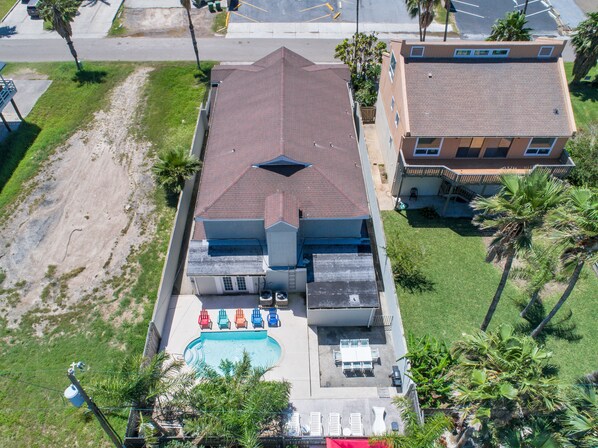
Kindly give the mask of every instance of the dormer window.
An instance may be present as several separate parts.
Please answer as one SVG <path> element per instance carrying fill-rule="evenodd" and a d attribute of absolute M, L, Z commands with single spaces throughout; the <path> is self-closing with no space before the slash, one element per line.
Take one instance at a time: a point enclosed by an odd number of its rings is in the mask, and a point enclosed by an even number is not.
<path fill-rule="evenodd" d="M 551 57 L 554 49 L 554 46 L 542 46 L 539 51 L 538 56 L 540 58 L 547 58 Z"/>

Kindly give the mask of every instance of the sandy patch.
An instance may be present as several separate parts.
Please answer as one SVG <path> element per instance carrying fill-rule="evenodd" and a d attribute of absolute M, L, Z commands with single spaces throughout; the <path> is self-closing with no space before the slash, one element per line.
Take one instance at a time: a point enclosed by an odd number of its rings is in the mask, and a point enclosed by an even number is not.
<path fill-rule="evenodd" d="M 139 37 L 190 37 L 188 26 L 188 22 L 187 15 L 184 8 L 125 8 L 122 14 L 121 21 L 127 31 L 122 36 Z M 215 15 L 209 12 L 207 8 L 192 9 L 191 12 L 196 37 L 213 37 L 212 25 Z"/>
<path fill-rule="evenodd" d="M 51 158 L 33 182 L 34 190 L 18 207 L 0 231 L 0 268 L 5 272 L 4 293 L 0 295 L 0 316 L 8 318 L 9 327 L 16 325 L 25 312 L 41 307 L 49 314 L 59 314 L 91 294 L 110 297 L 113 291 L 104 282 L 120 274 L 128 255 L 151 236 L 154 225 L 152 215 L 153 207 L 147 194 L 154 188 L 147 158 L 148 143 L 134 139 L 129 133 L 129 128 L 134 125 L 138 105 L 142 98 L 143 87 L 152 68 L 143 67 L 137 69 L 111 93 L 110 106 L 105 110 L 97 112 L 87 128 L 77 131 Z"/>
<path fill-rule="evenodd" d="M 11 72 L 10 76 L 11 78 L 31 80 L 44 80 L 48 79 L 48 74 L 41 73 L 34 69 L 26 67 L 23 67 Z"/>

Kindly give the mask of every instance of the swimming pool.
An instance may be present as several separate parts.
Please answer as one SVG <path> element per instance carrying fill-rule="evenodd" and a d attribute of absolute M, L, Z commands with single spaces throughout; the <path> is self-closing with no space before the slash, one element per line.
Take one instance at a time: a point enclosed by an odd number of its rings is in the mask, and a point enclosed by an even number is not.
<path fill-rule="evenodd" d="M 252 361 L 252 366 L 270 367 L 276 364 L 281 355 L 281 347 L 273 338 L 268 336 L 266 331 L 235 331 L 231 332 L 205 332 L 198 338 L 189 343 L 184 352 L 185 363 L 199 371 L 205 364 L 215 369 L 219 367 L 221 360 L 228 359 L 234 362 L 242 358 L 243 351 L 247 351 Z"/>

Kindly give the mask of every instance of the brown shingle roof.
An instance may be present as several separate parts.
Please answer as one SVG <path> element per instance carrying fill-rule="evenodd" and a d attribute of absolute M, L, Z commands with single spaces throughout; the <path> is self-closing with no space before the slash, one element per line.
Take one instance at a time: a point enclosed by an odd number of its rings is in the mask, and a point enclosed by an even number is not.
<path fill-rule="evenodd" d="M 365 216 L 369 214 L 347 86 L 348 70 L 345 66 L 320 67 L 284 47 L 251 65 L 245 66 L 218 66 L 213 69 L 213 79 L 220 80 L 211 117 L 210 130 L 204 161 L 195 215 L 207 219 L 264 219 L 266 197 L 276 193 L 288 193 L 294 196 L 304 217 L 316 218 Z"/>
<path fill-rule="evenodd" d="M 284 222 L 293 226 L 299 229 L 299 211 L 297 199 L 292 194 L 284 192 L 276 192 L 266 197 L 265 201 L 264 220 L 264 226 L 266 229 L 279 222 Z"/>
<path fill-rule="evenodd" d="M 557 60 L 510 60 L 490 61 L 405 59 L 405 75 L 411 136 L 511 136 L 570 136 L 573 132 L 569 124 L 567 113 L 568 89 L 562 84 Z M 558 114 L 553 113 L 557 108 Z"/>

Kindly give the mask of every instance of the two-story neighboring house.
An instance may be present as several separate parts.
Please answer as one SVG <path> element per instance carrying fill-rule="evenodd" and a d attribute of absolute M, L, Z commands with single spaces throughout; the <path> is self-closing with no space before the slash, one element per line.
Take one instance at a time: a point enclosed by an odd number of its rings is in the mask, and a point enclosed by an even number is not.
<path fill-rule="evenodd" d="M 372 254 L 366 224 L 369 212 L 357 143 L 349 87 L 350 73 L 345 65 L 317 65 L 284 47 L 251 65 L 219 65 L 212 70 L 213 102 L 207 143 L 195 211 L 194 233 L 189 249 L 187 271 L 196 293 L 203 295 L 255 294 L 265 289 L 307 293 L 308 319 L 312 325 L 366 325 L 379 304 Z"/>
<path fill-rule="evenodd" d="M 446 211 L 451 199 L 471 200 L 475 195 L 491 195 L 497 191 L 500 174 L 507 172 L 524 173 L 540 168 L 547 169 L 555 176 L 564 177 L 574 165 L 564 149 L 567 140 L 575 134 L 576 130 L 562 57 L 565 41 L 540 39 L 533 42 L 484 42 L 468 41 L 434 42 L 392 41 L 384 58 L 377 107 L 376 128 L 389 180 L 392 184 L 392 195 L 406 199 L 413 195 L 446 197 L 441 213 Z"/>

